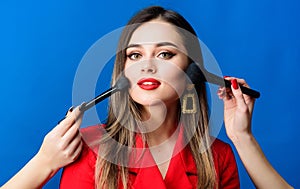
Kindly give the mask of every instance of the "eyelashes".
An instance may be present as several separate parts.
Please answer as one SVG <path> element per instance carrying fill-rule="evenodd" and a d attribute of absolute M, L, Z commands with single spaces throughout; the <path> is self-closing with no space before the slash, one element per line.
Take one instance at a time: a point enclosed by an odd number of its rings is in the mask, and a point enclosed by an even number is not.
<path fill-rule="evenodd" d="M 143 56 L 139 53 L 135 52 L 131 53 L 130 53 L 127 55 L 125 56 L 131 60 L 138 60 Z"/>
<path fill-rule="evenodd" d="M 159 53 L 155 56 L 157 57 L 164 60 L 169 60 L 175 56 L 177 54 L 169 51 L 163 51 Z M 142 53 L 138 52 L 131 52 L 133 53 L 129 53 L 125 56 L 129 59 L 132 60 L 139 60 L 143 57 Z"/>
<path fill-rule="evenodd" d="M 175 56 L 175 53 L 167 52 L 162 52 L 157 56 L 163 59 L 168 60 Z"/>

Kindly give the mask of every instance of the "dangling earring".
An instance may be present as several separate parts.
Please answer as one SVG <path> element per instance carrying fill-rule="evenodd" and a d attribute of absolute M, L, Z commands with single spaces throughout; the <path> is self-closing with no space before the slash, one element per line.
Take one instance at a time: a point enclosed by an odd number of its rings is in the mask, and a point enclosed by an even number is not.
<path fill-rule="evenodd" d="M 195 97 L 196 99 L 195 93 L 189 92 L 194 88 L 194 84 L 188 84 L 187 87 L 187 92 L 184 96 L 183 98 L 182 109 L 182 113 L 185 114 L 193 114 L 197 112 L 196 104 L 196 100 Z"/>

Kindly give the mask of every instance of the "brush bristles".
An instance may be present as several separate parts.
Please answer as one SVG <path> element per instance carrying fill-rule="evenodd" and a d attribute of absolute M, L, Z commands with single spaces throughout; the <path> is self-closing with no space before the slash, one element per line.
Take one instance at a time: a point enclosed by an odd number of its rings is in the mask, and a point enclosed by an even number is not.
<path fill-rule="evenodd" d="M 129 87 L 130 84 L 128 79 L 124 76 L 121 76 L 116 83 L 115 88 L 118 90 L 122 90 L 128 87 Z"/>
<path fill-rule="evenodd" d="M 197 64 L 193 62 L 193 63 L 190 64 L 186 71 L 187 76 L 189 77 L 192 83 L 199 86 L 201 83 L 206 81 L 206 79 L 203 74 L 203 73 Z"/>

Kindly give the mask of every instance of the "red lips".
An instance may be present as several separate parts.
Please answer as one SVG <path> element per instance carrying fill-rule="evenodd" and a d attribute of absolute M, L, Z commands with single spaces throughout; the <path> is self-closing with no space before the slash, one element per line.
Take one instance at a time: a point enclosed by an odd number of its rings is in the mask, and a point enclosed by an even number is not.
<path fill-rule="evenodd" d="M 161 83 L 157 80 L 153 78 L 145 78 L 140 80 L 139 80 L 137 84 L 138 84 L 139 87 L 145 90 L 153 90 L 159 87 Z"/>

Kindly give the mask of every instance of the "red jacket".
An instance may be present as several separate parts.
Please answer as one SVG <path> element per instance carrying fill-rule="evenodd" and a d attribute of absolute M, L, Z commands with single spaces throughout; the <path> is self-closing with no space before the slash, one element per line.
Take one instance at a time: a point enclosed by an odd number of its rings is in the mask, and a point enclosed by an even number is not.
<path fill-rule="evenodd" d="M 138 189 L 168 189 L 166 188 L 175 189 L 189 189 L 196 188 L 197 184 L 197 172 L 195 163 L 190 149 L 187 144 L 179 153 L 172 157 L 164 180 L 159 170 L 156 165 L 144 168 L 129 168 L 129 181 L 132 183 L 131 188 Z M 97 155 L 92 149 L 85 145 L 81 156 L 73 163 L 64 168 L 60 184 L 60 189 L 95 189 L 95 181 L 94 177 L 95 171 L 95 166 Z M 215 168 L 217 176 L 219 189 L 234 189 L 239 188 L 239 180 L 237 168 L 234 156 L 230 146 L 217 139 L 213 142 L 212 146 Z M 96 126 L 87 128 L 82 131 L 83 137 L 85 133 L 95 133 L 90 131 L 96 130 Z M 155 161 L 151 158 L 147 158 L 147 163 L 150 161 Z M 89 139 L 92 137 L 89 134 Z M 147 157 L 152 157 L 151 155 Z"/>

